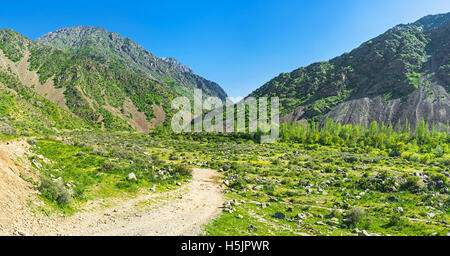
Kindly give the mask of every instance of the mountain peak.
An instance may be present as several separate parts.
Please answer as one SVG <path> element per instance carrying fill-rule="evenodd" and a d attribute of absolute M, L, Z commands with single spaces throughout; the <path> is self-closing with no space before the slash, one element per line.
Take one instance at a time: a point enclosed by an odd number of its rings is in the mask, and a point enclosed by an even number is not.
<path fill-rule="evenodd" d="M 115 32 L 110 32 L 103 28 L 99 27 L 91 26 L 77 25 L 77 26 L 62 28 L 56 30 L 48 33 L 38 38 L 36 41 L 46 41 L 48 37 L 54 37 L 60 34 L 69 33 L 81 33 L 79 32 L 87 33 L 91 33 L 97 31 L 107 33 L 113 33 Z"/>
<path fill-rule="evenodd" d="M 386 124 L 390 122 L 395 123 L 408 121 L 414 128 L 422 119 L 430 123 L 446 125 L 450 117 L 450 53 L 449 48 L 450 13 L 442 14 L 425 16 L 414 23 L 399 25 L 368 41 L 350 52 L 325 62 L 315 63 L 288 73 L 284 73 L 274 78 L 250 94 L 250 96 L 261 97 L 279 96 L 280 100 L 282 120 L 289 122 L 301 120 L 308 120 L 324 122 L 328 118 L 344 124 L 351 123 L 368 124 L 373 121 Z"/>
<path fill-rule="evenodd" d="M 138 44 L 130 39 L 124 37 L 117 33 L 109 31 L 103 28 L 88 26 L 77 26 L 57 30 L 49 33 L 37 39 L 38 42 L 54 47 L 67 52 L 85 55 L 103 62 L 112 62 L 126 68 L 151 78 L 172 87 L 176 91 L 189 94 L 190 89 L 195 88 L 203 89 L 206 94 L 224 99 L 227 95 L 219 85 L 193 73 L 192 69 L 173 58 L 158 58 Z"/>
<path fill-rule="evenodd" d="M 411 24 L 412 25 L 414 25 L 418 27 L 422 27 L 422 30 L 425 31 L 431 30 L 442 26 L 450 22 L 450 12 L 446 13 L 433 15 L 428 15 L 422 18 Z"/>
<path fill-rule="evenodd" d="M 172 57 L 161 57 L 160 60 L 165 62 L 167 63 L 176 69 L 181 72 L 193 73 L 192 69 L 189 67 L 181 63 L 176 59 Z"/>

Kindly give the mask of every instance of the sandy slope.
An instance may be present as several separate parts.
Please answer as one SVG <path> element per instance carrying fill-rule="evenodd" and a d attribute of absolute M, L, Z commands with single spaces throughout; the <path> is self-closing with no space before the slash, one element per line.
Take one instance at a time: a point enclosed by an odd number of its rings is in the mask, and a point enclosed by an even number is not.
<path fill-rule="evenodd" d="M 28 200 L 34 198 L 36 193 L 32 185 L 21 178 L 22 177 L 36 178 L 36 174 L 29 171 L 31 169 L 27 165 L 26 153 L 28 150 L 28 144 L 23 140 L 15 140 L 8 142 L 0 143 L 0 235 L 17 234 L 23 234 L 32 230 L 31 227 L 35 224 L 33 214 L 29 211 Z"/>

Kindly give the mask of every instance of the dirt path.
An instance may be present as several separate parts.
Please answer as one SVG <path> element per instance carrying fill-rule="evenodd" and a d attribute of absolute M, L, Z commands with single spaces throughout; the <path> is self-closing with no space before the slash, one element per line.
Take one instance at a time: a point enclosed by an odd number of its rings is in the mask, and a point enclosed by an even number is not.
<path fill-rule="evenodd" d="M 200 233 L 202 225 L 207 223 L 213 219 L 220 211 L 220 207 L 223 203 L 223 197 L 219 185 L 217 171 L 209 169 L 201 169 L 193 168 L 193 180 L 176 191 L 155 193 L 133 199 L 114 207 L 95 211 L 82 212 L 70 217 L 59 219 L 55 226 L 55 235 L 85 235 L 118 236 L 130 235 L 135 236 L 146 235 L 150 236 L 155 235 L 196 235 Z"/>
<path fill-rule="evenodd" d="M 192 180 L 178 189 L 166 192 L 154 192 L 134 198 L 98 200 L 92 201 L 79 212 L 72 216 L 67 217 L 58 215 L 46 216 L 40 212 L 33 211 L 30 207 L 35 209 L 43 204 L 37 197 L 37 192 L 30 183 L 24 181 L 21 175 L 38 180 L 38 173 L 30 172 L 31 168 L 26 156 L 29 152 L 29 145 L 22 139 L 0 143 L 0 235 L 124 235 L 196 235 L 202 232 L 201 227 L 210 221 L 220 212 L 220 208 L 223 204 L 223 197 L 219 175 L 216 170 L 192 168 Z"/>

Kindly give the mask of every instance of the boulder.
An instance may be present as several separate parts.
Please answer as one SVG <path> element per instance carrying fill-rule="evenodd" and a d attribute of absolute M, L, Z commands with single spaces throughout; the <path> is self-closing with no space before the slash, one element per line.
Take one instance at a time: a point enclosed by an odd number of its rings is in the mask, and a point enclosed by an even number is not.
<path fill-rule="evenodd" d="M 277 212 L 273 215 L 271 216 L 278 219 L 285 219 L 286 217 L 287 216 L 283 213 L 281 212 Z"/>
<path fill-rule="evenodd" d="M 258 230 L 257 229 L 255 226 L 251 225 L 248 227 L 248 231 L 250 232 Z"/>
<path fill-rule="evenodd" d="M 391 196 L 387 198 L 389 201 L 393 202 L 397 202 L 400 200 L 398 198 L 394 196 Z"/>
<path fill-rule="evenodd" d="M 137 178 L 135 174 L 134 173 L 130 173 L 129 175 L 128 173 L 128 180 L 138 181 L 137 180 Z"/>
<path fill-rule="evenodd" d="M 359 236 L 370 236 L 370 234 L 365 230 L 363 230 L 359 232 L 358 235 Z"/>

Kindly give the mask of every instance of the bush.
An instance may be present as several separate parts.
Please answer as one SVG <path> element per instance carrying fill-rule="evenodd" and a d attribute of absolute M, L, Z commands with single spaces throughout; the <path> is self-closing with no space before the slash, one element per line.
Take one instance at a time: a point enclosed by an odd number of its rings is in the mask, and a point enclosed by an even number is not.
<path fill-rule="evenodd" d="M 269 184 L 265 184 L 263 187 L 263 191 L 267 194 L 270 195 L 274 195 L 275 190 L 275 186 L 273 184 L 267 183 Z"/>
<path fill-rule="evenodd" d="M 430 154 L 423 154 L 419 157 L 419 161 L 420 163 L 424 163 L 424 164 L 429 162 L 431 159 L 431 158 Z"/>
<path fill-rule="evenodd" d="M 433 149 L 433 154 L 437 157 L 441 157 L 443 156 L 445 152 L 444 148 L 440 145 L 437 146 L 437 147 Z"/>
<path fill-rule="evenodd" d="M 360 223 L 366 215 L 366 213 L 362 208 L 358 207 L 354 207 L 346 212 L 345 217 L 346 215 L 346 219 L 345 222 L 349 225 L 353 227 L 354 227 Z"/>
<path fill-rule="evenodd" d="M 407 147 L 406 146 L 404 142 L 397 142 L 397 143 L 392 149 L 390 153 L 390 156 L 401 156 L 401 155 Z"/>
<path fill-rule="evenodd" d="M 410 160 L 410 158 L 413 153 L 414 152 L 406 151 L 401 153 L 401 158 L 405 159 Z"/>
<path fill-rule="evenodd" d="M 39 189 L 39 190 L 43 196 L 52 201 L 56 202 L 60 205 L 65 205 L 69 204 L 72 198 L 71 193 L 65 188 L 64 184 L 60 181 L 55 182 L 48 178 L 44 176 L 41 176 L 41 183 Z"/>
<path fill-rule="evenodd" d="M 324 167 L 324 172 L 328 173 L 332 173 L 336 171 L 337 168 L 333 165 L 328 165 Z"/>
<path fill-rule="evenodd" d="M 403 227 L 408 225 L 409 224 L 408 220 L 402 217 L 401 216 L 400 214 L 396 213 L 390 217 L 390 218 L 387 224 L 385 225 L 388 227 L 397 227 L 395 228 L 400 229 Z"/>
<path fill-rule="evenodd" d="M 241 190 L 247 187 L 247 182 L 241 177 L 236 178 L 235 180 L 231 182 L 229 187 L 239 190 Z"/>
<path fill-rule="evenodd" d="M 181 164 L 177 164 L 172 167 L 172 173 L 176 176 L 191 176 L 192 174 L 192 170 L 188 167 L 185 165 Z"/>
<path fill-rule="evenodd" d="M 448 155 L 444 155 L 443 157 L 436 159 L 436 161 L 445 166 L 450 166 L 450 155 L 446 154 Z"/>
<path fill-rule="evenodd" d="M 401 189 L 406 190 L 413 192 L 417 192 L 419 191 L 421 187 L 420 182 L 420 178 L 417 176 L 409 176 L 405 179 L 407 180 L 401 185 Z"/>
<path fill-rule="evenodd" d="M 282 164 L 281 160 L 277 158 L 273 160 L 272 159 L 272 164 L 278 166 Z"/>
<path fill-rule="evenodd" d="M 416 153 L 414 153 L 410 155 L 409 160 L 412 161 L 416 162 L 419 161 L 420 157 L 420 155 Z"/>
<path fill-rule="evenodd" d="M 31 138 L 27 140 L 27 143 L 30 145 L 35 145 L 36 143 L 36 139 L 32 138 Z"/>
<path fill-rule="evenodd" d="M 430 177 L 430 182 L 428 185 L 432 188 L 436 189 L 440 189 L 446 187 L 447 185 L 447 177 L 444 175 L 440 173 L 432 173 Z"/>
<path fill-rule="evenodd" d="M 292 186 L 294 183 L 293 179 L 289 177 L 285 177 L 287 178 L 282 178 L 281 183 L 282 184 L 288 186 Z"/>
<path fill-rule="evenodd" d="M 105 171 L 110 171 L 116 168 L 116 165 L 113 163 L 104 163 L 103 166 L 102 170 Z"/>
<path fill-rule="evenodd" d="M 136 185 L 137 183 L 137 181 L 130 180 L 126 179 L 124 179 L 115 184 L 116 188 L 121 190 L 125 190 L 129 192 L 136 192 L 138 190 Z"/>

